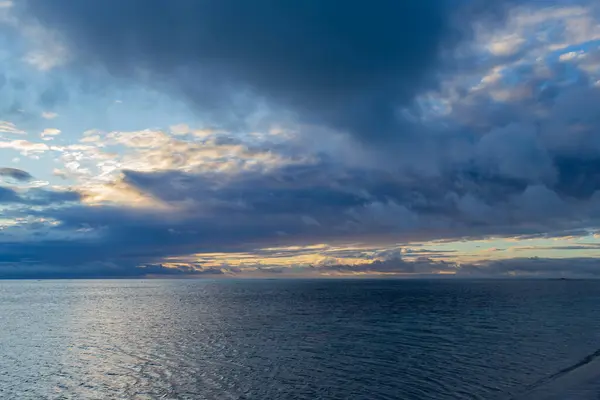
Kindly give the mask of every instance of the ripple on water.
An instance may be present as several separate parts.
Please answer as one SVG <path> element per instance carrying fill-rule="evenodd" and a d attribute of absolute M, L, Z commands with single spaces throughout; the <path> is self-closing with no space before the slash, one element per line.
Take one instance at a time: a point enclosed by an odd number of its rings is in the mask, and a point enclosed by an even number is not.
<path fill-rule="evenodd" d="M 557 392 L 566 385 L 581 393 L 596 380 L 596 359 L 581 365 L 576 364 L 600 347 L 600 321 L 595 318 L 600 301 L 600 282 L 542 282 L 290 281 L 213 282 L 209 281 L 70 281 L 28 282 L 0 282 L 0 399 L 417 399 L 507 399 L 522 393 Z"/>

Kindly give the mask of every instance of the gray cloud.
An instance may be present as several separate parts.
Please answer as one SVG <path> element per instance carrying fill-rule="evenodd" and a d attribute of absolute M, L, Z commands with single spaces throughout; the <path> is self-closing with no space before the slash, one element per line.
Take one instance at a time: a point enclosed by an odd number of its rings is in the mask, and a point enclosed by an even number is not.
<path fill-rule="evenodd" d="M 385 167 L 361 167 L 348 165 L 334 156 L 316 154 L 303 163 L 266 169 L 243 170 L 233 175 L 214 172 L 196 173 L 168 170 L 154 172 L 124 171 L 121 184 L 167 205 L 172 211 L 155 211 L 107 205 L 91 207 L 74 203 L 79 197 L 78 193 L 32 190 L 24 194 L 5 188 L 0 194 L 0 201 L 33 205 L 67 204 L 61 208 L 31 211 L 30 216 L 59 220 L 55 232 L 73 232 L 83 229 L 98 233 L 94 240 L 59 242 L 39 241 L 11 247 L 12 260 L 27 259 L 43 264 L 69 265 L 73 268 L 99 261 L 128 265 L 159 264 L 165 257 L 202 252 L 256 251 L 267 246 L 358 242 L 373 243 L 439 239 L 475 238 L 491 236 L 547 237 L 576 231 L 581 236 L 599 225 L 600 212 L 593 160 L 599 152 L 583 141 L 573 149 L 575 140 L 562 140 L 574 123 L 585 123 L 588 130 L 578 132 L 588 138 L 599 128 L 595 120 L 573 110 L 570 117 L 563 116 L 561 98 L 575 91 L 588 100 L 595 99 L 597 88 L 566 87 L 557 96 L 557 101 L 546 106 L 549 116 L 536 125 L 516 115 L 511 116 L 512 124 L 493 128 L 484 135 L 461 130 L 448 141 L 440 141 L 450 150 L 460 142 L 460 150 L 451 157 L 433 158 L 440 166 L 435 174 L 423 174 L 410 169 L 390 171 Z M 473 105 L 472 113 L 488 113 L 486 103 Z M 291 147 L 281 147 L 276 150 L 293 159 L 295 150 Z M 523 103 L 514 109 L 529 107 Z"/>
<path fill-rule="evenodd" d="M 431 0 L 405 2 L 380 0 L 368 4 L 361 1 L 318 1 L 288 2 L 261 0 L 249 3 L 230 0 L 223 1 L 113 0 L 83 3 L 75 0 L 29 0 L 18 3 L 25 19 L 33 16 L 45 26 L 60 32 L 69 47 L 80 59 L 98 62 L 120 77 L 132 77 L 141 69 L 150 74 L 151 80 L 160 88 L 166 88 L 190 99 L 202 110 L 233 116 L 245 117 L 241 104 L 251 109 L 255 101 L 239 103 L 244 94 L 266 99 L 272 106 L 283 105 L 297 113 L 304 121 L 350 131 L 368 143 L 405 135 L 414 127 L 398 115 L 398 107 L 407 106 L 421 89 L 436 86 L 435 75 L 443 63 L 442 54 L 449 52 L 461 41 L 470 37 L 470 24 L 483 18 L 490 24 L 501 20 L 505 7 L 514 1 L 508 0 L 499 2 Z"/>
<path fill-rule="evenodd" d="M 9 188 L 1 187 L 0 185 L 0 204 L 3 203 L 11 203 L 20 202 L 21 200 L 20 196 L 13 190 Z"/>
<path fill-rule="evenodd" d="M 20 204 L 30 206 L 46 206 L 57 205 L 67 203 L 79 202 L 81 200 L 81 196 L 78 192 L 72 191 L 61 191 L 49 190 L 38 188 L 34 188 L 19 192 L 10 188 L 0 186 L 0 204 L 7 203 Z"/>
<path fill-rule="evenodd" d="M 33 177 L 27 172 L 19 169 L 13 168 L 3 167 L 5 168 L 0 168 L 0 176 L 10 177 L 11 178 L 20 181 L 28 181 L 32 179 Z"/>
<path fill-rule="evenodd" d="M 331 265 L 314 267 L 315 270 L 321 273 L 328 272 L 334 272 L 344 274 L 355 274 L 359 273 L 370 274 L 401 274 L 430 275 L 437 274 L 441 272 L 456 272 L 458 268 L 455 264 L 439 261 L 434 261 L 428 258 L 420 258 L 416 260 L 407 261 L 400 258 L 394 258 L 384 261 L 375 261 L 368 263 L 353 265 Z"/>
<path fill-rule="evenodd" d="M 29 189 L 24 196 L 24 202 L 30 205 L 45 206 L 64 203 L 78 203 L 81 199 L 81 193 L 74 191 L 62 191 L 38 189 Z"/>
<path fill-rule="evenodd" d="M 222 275 L 223 271 L 216 269 L 196 269 L 186 265 L 182 265 L 173 267 L 166 267 L 160 264 L 154 264 L 139 266 L 128 265 L 122 263 L 118 265 L 110 262 L 93 262 L 80 265 L 75 269 L 65 266 L 23 262 L 15 263 L 11 262 L 9 257 L 4 257 L 0 256 L 0 279 L 31 279 L 31 278 L 42 279 L 105 278 L 127 278 L 160 276 L 169 277 L 196 277 Z"/>
<path fill-rule="evenodd" d="M 597 258 L 571 258 L 561 259 L 539 258 L 515 258 L 513 259 L 489 262 L 479 265 L 461 265 L 461 274 L 474 277 L 481 276 L 505 276 L 554 278 L 558 277 L 573 278 L 600 278 L 600 264 Z"/>
<path fill-rule="evenodd" d="M 355 265 L 328 265 L 305 268 L 305 272 L 321 273 L 337 273 L 342 275 L 369 274 L 374 275 L 383 274 L 420 277 L 448 277 L 450 273 L 455 278 L 475 279 L 485 278 L 600 278 L 600 262 L 594 258 L 569 258 L 561 259 L 539 258 L 515 258 L 507 260 L 483 262 L 478 264 L 460 264 L 438 261 L 423 257 L 416 260 L 404 260 L 400 258 L 396 258 L 384 261 L 378 261 Z"/>
<path fill-rule="evenodd" d="M 137 274 L 139 264 L 159 269 L 164 257 L 201 252 L 261 251 L 262 246 L 326 243 L 381 243 L 437 239 L 478 238 L 489 236 L 551 237 L 573 231 L 583 235 L 600 224 L 600 122 L 597 111 L 600 91 L 586 71 L 574 71 L 558 64 L 520 66 L 511 72 L 516 76 L 510 84 L 499 80 L 480 91 L 467 86 L 437 93 L 450 99 L 451 112 L 428 121 L 400 114 L 400 107 L 416 108 L 413 99 L 424 90 L 434 88 L 451 72 L 470 73 L 517 60 L 516 55 L 480 60 L 473 53 L 466 56 L 472 67 L 446 57 L 460 44 L 468 43 L 470 24 L 494 14 L 502 22 L 504 8 L 514 2 L 460 1 L 459 8 L 447 0 L 358 2 L 308 1 L 298 3 L 264 0 L 254 2 L 138 0 L 125 1 L 27 0 L 18 5 L 48 27 L 58 31 L 78 58 L 102 64 L 121 79 L 140 79 L 139 69 L 149 74 L 148 81 L 175 96 L 186 96 L 194 105 L 221 120 L 244 119 L 258 98 L 296 113 L 301 121 L 349 132 L 364 143 L 377 143 L 372 162 L 345 155 L 314 153 L 313 162 L 229 174 L 166 170 L 151 172 L 125 170 L 119 183 L 168 206 L 160 211 L 105 205 L 91 207 L 77 203 L 77 193 L 31 191 L 26 194 L 0 187 L 0 202 L 59 207 L 32 210 L 29 215 L 58 221 L 52 232 L 92 231 L 94 238 L 1 244 L 0 253 L 7 264 L 27 259 L 38 265 L 61 265 L 73 269 L 97 264 L 122 266 L 115 274 Z M 424 274 L 459 270 L 460 274 L 566 272 L 570 264 L 543 260 L 518 260 L 484 265 L 460 266 L 435 261 L 436 254 L 415 253 L 410 261 L 392 255 L 364 266 L 327 266 L 331 272 L 400 272 Z M 48 109 L 68 100 L 60 85 L 49 88 L 39 101 Z M 293 146 L 273 146 L 257 144 L 257 150 L 295 157 Z M 577 260 L 583 271 L 595 270 L 589 260 Z M 466 28 L 455 25 L 458 17 Z"/>
<path fill-rule="evenodd" d="M 486 181 L 476 181 L 463 186 L 441 185 L 451 179 L 425 181 L 421 178 L 399 181 L 384 173 L 370 174 L 365 171 L 342 171 L 326 163 L 283 168 L 268 172 L 249 172 L 225 178 L 217 174 L 192 174 L 175 171 L 148 173 L 125 171 L 122 181 L 138 192 L 146 194 L 167 205 L 171 212 L 103 205 L 91 207 L 80 204 L 36 211 L 28 210 L 27 215 L 59 221 L 59 225 L 52 230 L 56 233 L 90 231 L 92 238 L 61 241 L 42 239 L 32 242 L 8 245 L 2 249 L 2 254 L 14 261 L 25 259 L 44 264 L 68 265 L 73 268 L 95 262 L 107 262 L 134 266 L 160 263 L 165 257 L 205 252 L 263 252 L 262 248 L 272 246 L 359 242 L 376 244 L 419 240 L 473 238 L 489 236 L 534 235 L 547 235 L 551 232 L 576 232 L 587 234 L 585 228 L 598 224 L 598 215 L 594 213 L 594 202 L 582 203 L 576 199 L 560 199 L 562 210 L 540 207 L 540 199 L 547 197 L 549 189 L 538 189 L 534 186 L 524 186 L 489 202 L 476 194 L 488 190 Z M 421 256 L 436 258 L 444 254 L 429 254 L 418 249 L 409 258 L 416 261 Z M 51 196 L 70 196 L 42 192 L 48 202 Z M 584 212 L 586 219 L 573 218 Z M 470 204 L 465 205 L 465 198 L 471 198 Z M 395 258 L 396 254 L 381 255 Z"/>

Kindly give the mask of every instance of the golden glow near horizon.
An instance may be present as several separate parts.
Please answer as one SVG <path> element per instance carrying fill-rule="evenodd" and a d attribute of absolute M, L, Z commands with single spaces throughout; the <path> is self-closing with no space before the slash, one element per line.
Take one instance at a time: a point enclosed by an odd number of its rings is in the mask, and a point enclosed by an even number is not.
<path fill-rule="evenodd" d="M 370 270 L 369 266 L 375 263 L 416 262 L 425 260 L 441 267 L 455 266 L 457 269 L 449 268 L 432 269 L 428 274 L 439 275 L 455 275 L 462 265 L 484 265 L 489 262 L 508 260 L 515 258 L 543 258 L 600 257 L 600 242 L 597 235 L 591 234 L 583 237 L 567 236 L 551 238 L 490 238 L 482 240 L 417 242 L 378 247 L 373 245 L 366 245 L 332 246 L 324 243 L 302 246 L 267 247 L 256 252 L 210 253 L 201 253 L 179 257 L 171 257 L 165 260 L 164 267 L 176 267 L 182 265 L 189 265 L 199 269 L 222 269 L 225 275 L 230 274 L 230 268 L 236 269 L 238 276 L 268 276 L 270 270 L 277 269 L 282 276 L 322 276 L 326 277 L 395 276 L 406 276 L 421 275 L 419 271 L 413 272 Z M 343 267 L 336 270 L 326 267 Z"/>

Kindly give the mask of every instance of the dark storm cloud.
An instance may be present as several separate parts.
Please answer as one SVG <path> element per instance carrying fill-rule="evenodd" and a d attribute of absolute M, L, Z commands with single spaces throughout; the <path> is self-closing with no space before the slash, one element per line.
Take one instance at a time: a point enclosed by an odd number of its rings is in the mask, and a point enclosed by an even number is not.
<path fill-rule="evenodd" d="M 19 169 L 6 167 L 4 168 L 0 168 L 0 177 L 4 176 L 5 177 L 9 177 L 11 178 L 22 182 L 31 180 L 33 177 L 27 172 Z"/>
<path fill-rule="evenodd" d="M 412 1 L 378 0 L 370 2 L 360 1 L 310 0 L 297 2 L 272 0 L 245 1 L 227 0 L 127 0 L 83 1 L 75 0 L 27 0 L 19 3 L 25 18 L 35 17 L 44 25 L 60 32 L 71 50 L 80 55 L 79 59 L 100 62 L 117 76 L 133 76 L 140 68 L 150 73 L 151 79 L 162 88 L 166 84 L 191 100 L 202 109 L 208 109 L 212 112 L 223 111 L 224 101 L 248 91 L 269 100 L 272 106 L 282 104 L 296 112 L 306 121 L 323 124 L 352 132 L 363 138 L 373 139 L 405 134 L 411 125 L 398 120 L 397 107 L 408 105 L 419 90 L 435 84 L 435 75 L 441 64 L 441 55 L 469 36 L 470 24 L 477 19 L 492 15 L 486 22 L 501 21 L 503 6 L 512 2 L 429 0 Z M 244 110 L 237 109 L 233 111 L 243 117 Z"/>
<path fill-rule="evenodd" d="M 593 85 L 594 80 L 582 70 L 567 76 L 553 70 L 556 66 L 550 65 L 550 77 L 546 76 L 542 79 L 533 72 L 519 77 L 520 85 L 529 85 L 534 88 L 528 96 L 500 102 L 492 100 L 493 89 L 506 89 L 502 86 L 466 96 L 457 103 L 454 117 L 458 119 L 469 118 L 469 126 L 476 126 L 477 137 L 471 132 L 464 134 L 472 145 L 466 147 L 467 156 L 462 158 L 462 166 L 468 165 L 469 181 L 480 181 L 494 199 L 513 192 L 522 192 L 525 187 L 535 184 L 546 186 L 556 197 L 589 200 L 600 187 L 600 142 L 598 135 L 600 125 L 595 106 L 600 103 L 600 88 Z M 542 86 L 546 92 L 552 90 L 553 94 L 541 101 L 537 93 Z"/>
<path fill-rule="evenodd" d="M 425 158 L 427 162 L 436 162 L 439 167 L 435 174 L 423 174 L 410 168 L 401 171 L 348 165 L 333 157 L 316 155 L 313 162 L 226 174 L 215 172 L 193 173 L 171 170 L 153 172 L 123 171 L 122 184 L 167 205 L 169 212 L 104 205 L 91 207 L 81 204 L 30 212 L 32 216 L 57 220 L 61 224 L 52 229 L 61 233 L 89 230 L 96 234 L 95 239 L 48 242 L 44 239 L 2 250 L 2 254 L 14 261 L 27 260 L 43 265 L 68 265 L 74 273 L 82 266 L 100 262 L 121 265 L 127 270 L 138 266 L 160 264 L 165 257 L 204 252 L 260 251 L 265 247 L 322 243 L 382 243 L 438 239 L 482 238 L 488 236 L 547 237 L 588 234 L 588 229 L 600 226 L 600 205 L 596 185 L 596 158 L 600 157 L 600 143 L 596 138 L 600 125 L 591 107 L 598 95 L 598 88 L 565 86 L 545 106 L 545 117 L 538 121 L 530 121 L 537 105 L 518 100 L 501 105 L 508 108 L 509 123 L 475 133 L 461 128 L 436 144 L 447 149 L 449 156 Z M 34 191 L 27 194 L 4 189 L 0 193 L 0 201 L 36 205 L 76 201 L 77 193 Z M 489 102 L 474 102 L 468 107 L 471 114 L 481 116 L 490 112 Z M 293 155 L 293 149 L 277 149 L 287 156 Z"/>
<path fill-rule="evenodd" d="M 140 79 L 138 69 L 149 73 L 148 81 L 176 96 L 186 96 L 201 110 L 245 117 L 249 104 L 232 99 L 241 94 L 266 98 L 272 106 L 296 111 L 303 121 L 349 131 L 362 140 L 378 143 L 375 163 L 359 163 L 359 157 L 313 154 L 316 162 L 223 174 L 166 170 L 155 172 L 123 171 L 122 184 L 167 206 L 161 210 L 134 209 L 122 206 L 71 204 L 79 199 L 76 193 L 33 191 L 27 194 L 0 187 L 0 202 L 34 205 L 70 204 L 52 209 L 31 211 L 30 216 L 55 219 L 61 223 L 51 230 L 58 233 L 91 232 L 91 238 L 59 241 L 46 239 L 20 244 L 0 242 L 0 254 L 6 264 L 27 260 L 31 265 L 67 268 L 63 274 L 83 274 L 135 276 L 141 264 L 160 275 L 165 257 L 205 252 L 251 252 L 268 255 L 262 248 L 283 245 L 410 242 L 415 240 L 481 238 L 488 236 L 555 237 L 568 234 L 583 235 L 600 225 L 600 122 L 596 105 L 600 104 L 600 92 L 583 70 L 575 77 L 566 67 L 549 64 L 543 70 L 526 65 L 516 69 L 511 84 L 499 81 L 480 91 L 469 87 L 452 94 L 452 111 L 430 124 L 399 116 L 398 107 L 411 106 L 415 95 L 436 85 L 439 76 L 446 72 L 471 73 L 510 61 L 508 56 L 481 61 L 481 54 L 469 54 L 472 67 L 461 60 L 450 62 L 445 55 L 469 37 L 470 24 L 481 19 L 502 21 L 503 7 L 511 1 L 424 0 L 420 1 L 379 0 L 372 2 L 321 0 L 296 1 L 170 0 L 24 0 L 18 4 L 46 26 L 59 31 L 80 62 L 100 63 L 120 78 Z M 434 260 L 435 254 L 415 253 L 409 260 L 391 255 L 363 266 L 326 266 L 323 271 L 429 274 L 442 271 L 462 274 L 561 273 L 580 266 L 591 274 L 596 268 L 588 259 L 569 262 L 528 259 L 459 267 Z M 49 87 L 39 100 L 48 109 L 69 99 L 59 84 Z M 267 149 L 287 157 L 293 152 L 284 146 Z M 410 138 L 400 148 L 391 137 Z M 566 2 L 531 2 L 542 7 Z M 390 150 L 383 158 L 381 148 Z"/>
<path fill-rule="evenodd" d="M 248 172 L 226 178 L 218 174 L 194 174 L 175 171 L 148 173 L 125 171 L 122 182 L 138 192 L 148 195 L 168 206 L 166 210 L 159 210 L 102 205 L 92 207 L 81 204 L 28 212 L 31 216 L 59 221 L 59 225 L 52 229 L 56 233 L 90 232 L 90 238 L 59 241 L 42 238 L 36 241 L 22 244 L 6 244 L 1 250 L 6 262 L 24 260 L 46 265 L 59 265 L 76 270 L 80 266 L 98 262 L 122 265 L 124 269 L 161 263 L 167 257 L 206 252 L 254 252 L 268 256 L 290 256 L 294 253 L 262 251 L 266 247 L 323 243 L 384 243 L 433 239 L 544 234 L 551 232 L 573 233 L 565 230 L 596 224 L 599 216 L 588 211 L 586 220 L 576 219 L 584 207 L 576 200 L 563 200 L 560 210 L 540 206 L 549 189 L 523 188 L 490 203 L 476 193 L 485 191 L 486 181 L 471 182 L 471 186 L 442 184 L 453 180 L 396 179 L 391 174 L 341 170 L 325 162 L 320 164 L 278 168 L 267 172 Z M 443 254 L 428 254 L 418 249 L 407 257 L 413 262 L 423 256 L 432 259 Z M 377 257 L 396 259 L 398 254 L 381 254 Z"/>

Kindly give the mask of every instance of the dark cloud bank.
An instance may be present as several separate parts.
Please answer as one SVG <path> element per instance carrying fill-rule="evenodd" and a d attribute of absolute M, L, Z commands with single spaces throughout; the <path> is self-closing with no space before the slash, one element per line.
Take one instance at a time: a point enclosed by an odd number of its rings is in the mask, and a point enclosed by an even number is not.
<path fill-rule="evenodd" d="M 471 40 L 470 26 L 477 21 L 501 23 L 505 10 L 518 2 L 428 0 L 418 1 L 233 1 L 131 1 L 27 0 L 18 6 L 46 26 L 59 32 L 79 59 L 102 65 L 119 78 L 139 79 L 137 67 L 145 68 L 148 81 L 176 96 L 186 96 L 197 109 L 229 122 L 252 111 L 251 102 L 233 101 L 242 94 L 294 113 L 301 121 L 348 134 L 362 146 L 373 150 L 380 161 L 363 168 L 333 155 L 318 155 L 317 162 L 228 176 L 167 171 L 148 173 L 123 171 L 123 183 L 178 210 L 167 213 L 111 206 L 90 207 L 79 205 L 29 212 L 60 221 L 59 232 L 86 228 L 99 233 L 98 238 L 74 241 L 41 240 L 25 243 L 0 242 L 0 262 L 9 265 L 27 260 L 17 271 L 0 268 L 0 275 L 41 274 L 60 276 L 124 276 L 150 272 L 191 273 L 186 267 L 171 272 L 161 267 L 163 257 L 206 251 L 252 251 L 266 246 L 315 243 L 380 242 L 518 235 L 551 235 L 567 231 L 597 228 L 600 211 L 600 142 L 598 138 L 600 93 L 581 70 L 576 81 L 558 66 L 542 77 L 535 71 L 520 71 L 529 96 L 499 101 L 487 93 L 462 93 L 450 116 L 433 127 L 402 115 L 401 108 L 413 109 L 416 94 L 438 85 L 441 75 L 468 71 L 453 55 L 454 48 Z M 512 272 L 582 273 L 595 276 L 595 260 L 516 260 L 486 264 L 486 273 L 502 275 Z M 426 273 L 457 268 L 429 260 L 415 262 L 396 259 L 360 267 L 337 266 L 321 267 L 333 271 L 411 272 Z M 0 201 L 15 202 L 20 198 L 8 189 L 1 189 Z M 462 266 L 460 272 L 475 275 L 483 273 L 480 266 Z M 561 2 L 531 2 L 540 7 Z M 135 269 L 139 265 L 150 265 L 148 270 Z"/>
<path fill-rule="evenodd" d="M 65 0 L 26 0 L 20 4 L 26 18 L 33 16 L 45 26 L 57 30 L 81 60 L 102 65 L 118 77 L 134 77 L 141 68 L 149 75 L 149 80 L 160 87 L 189 98 L 199 110 L 230 118 L 237 116 L 243 118 L 257 97 L 265 99 L 274 107 L 290 108 L 304 121 L 321 124 L 348 131 L 366 142 L 393 138 L 411 128 L 397 118 L 398 107 L 409 105 L 418 91 L 436 84 L 436 75 L 443 66 L 444 55 L 471 35 L 470 27 L 473 22 L 483 20 L 490 24 L 501 19 L 504 10 L 516 1 L 452 0 L 397 1 L 393 0 L 362 1 L 310 0 L 301 2 L 272 0 L 243 1 L 231 0 L 126 0 L 89 1 Z M 238 98 L 241 93 L 251 94 L 252 100 L 242 106 Z"/>

